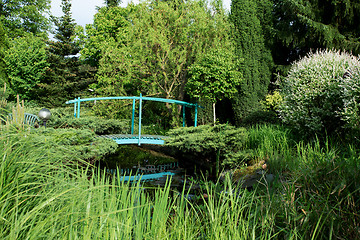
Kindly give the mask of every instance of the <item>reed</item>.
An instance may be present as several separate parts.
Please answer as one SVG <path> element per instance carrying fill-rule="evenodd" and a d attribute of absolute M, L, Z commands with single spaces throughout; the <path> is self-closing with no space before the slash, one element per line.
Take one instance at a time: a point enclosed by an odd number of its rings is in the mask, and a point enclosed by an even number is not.
<path fill-rule="evenodd" d="M 125 182 L 115 177 L 110 177 L 99 169 L 93 168 L 84 162 L 79 168 L 65 164 L 52 150 L 56 142 L 43 141 L 34 145 L 28 131 L 13 131 L 9 128 L 1 128 L 0 138 L 0 239 L 169 239 L 335 239 L 339 238 L 352 239 L 359 237 L 359 216 L 360 182 L 359 171 L 360 167 L 359 152 L 355 146 L 347 145 L 347 148 L 334 146 L 331 141 L 293 142 L 285 129 L 269 126 L 252 128 L 251 138 L 248 147 L 255 151 L 259 157 L 266 157 L 270 167 L 268 171 L 276 176 L 273 182 L 267 182 L 265 177 L 250 191 L 238 187 L 228 174 L 224 181 L 213 182 L 203 181 L 197 200 L 189 200 L 189 190 L 173 191 L 170 187 L 171 179 L 168 180 L 164 188 L 152 188 L 144 187 L 141 182 Z"/>

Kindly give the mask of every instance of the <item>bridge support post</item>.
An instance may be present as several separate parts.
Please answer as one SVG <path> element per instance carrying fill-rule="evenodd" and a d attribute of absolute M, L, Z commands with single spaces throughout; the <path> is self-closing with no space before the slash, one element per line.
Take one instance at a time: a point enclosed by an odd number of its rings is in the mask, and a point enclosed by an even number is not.
<path fill-rule="evenodd" d="M 185 105 L 182 105 L 183 115 L 183 127 L 185 127 Z"/>
<path fill-rule="evenodd" d="M 77 117 L 77 104 L 75 101 L 74 106 L 74 117 Z M 76 101 L 76 97 L 74 100 Z"/>
<path fill-rule="evenodd" d="M 139 127 L 138 142 L 139 147 L 141 144 L 141 126 L 142 110 L 142 95 L 140 92 L 139 105 Z"/>
<path fill-rule="evenodd" d="M 197 127 L 197 119 L 198 109 L 198 105 L 196 102 L 195 109 L 195 115 L 194 119 L 195 117 L 194 122 L 194 127 Z"/>
<path fill-rule="evenodd" d="M 135 105 L 136 101 L 137 100 L 133 99 L 132 114 L 131 129 L 131 135 L 135 134 L 134 133 L 134 121 L 135 109 Z"/>
<path fill-rule="evenodd" d="M 78 97 L 77 110 L 77 118 L 80 118 L 80 97 Z"/>

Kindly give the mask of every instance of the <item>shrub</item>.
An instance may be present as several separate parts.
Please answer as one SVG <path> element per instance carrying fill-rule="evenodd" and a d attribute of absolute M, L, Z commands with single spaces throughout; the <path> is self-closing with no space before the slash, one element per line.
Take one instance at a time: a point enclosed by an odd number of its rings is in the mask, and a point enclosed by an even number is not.
<path fill-rule="evenodd" d="M 358 103 L 355 99 L 360 93 L 359 88 L 360 84 L 359 79 L 360 64 L 359 59 L 346 52 L 324 50 L 310 54 L 292 65 L 289 75 L 285 78 L 281 85 L 283 100 L 279 112 L 281 117 L 284 122 L 289 124 L 302 133 L 306 135 L 310 133 L 322 134 L 325 132 L 332 133 L 342 129 L 344 127 L 356 127 L 351 122 L 358 119 L 357 112 Z"/>
<path fill-rule="evenodd" d="M 217 165 L 221 162 L 222 165 L 235 165 L 242 164 L 248 157 L 247 152 L 244 152 L 244 147 L 248 138 L 248 131 L 244 128 L 236 128 L 232 126 L 223 124 L 214 126 L 204 125 L 197 127 L 180 128 L 171 130 L 169 132 L 170 139 L 167 140 L 167 145 L 179 150 L 183 154 L 191 154 L 192 159 L 197 158 L 196 164 L 205 166 L 209 164 L 212 165 L 216 163 Z"/>
<path fill-rule="evenodd" d="M 85 129 L 89 129 L 93 131 L 97 134 L 125 134 L 130 132 L 130 125 L 129 120 L 106 119 L 99 117 L 93 116 L 89 116 L 89 113 L 85 113 L 84 115 L 79 118 L 74 118 L 72 108 L 55 108 L 50 110 L 52 114 L 48 124 L 49 127 L 60 128 L 68 128 Z M 36 114 L 36 111 L 32 111 Z"/>
<path fill-rule="evenodd" d="M 31 131 L 29 135 L 31 137 L 31 141 L 34 147 L 39 146 L 48 142 L 52 142 L 52 148 L 42 154 L 61 160 L 64 164 L 65 162 L 72 163 L 79 162 L 79 160 L 88 162 L 92 164 L 101 159 L 107 154 L 114 153 L 118 146 L 117 143 L 112 140 L 98 137 L 92 131 L 84 129 L 85 130 L 75 129 L 66 129 L 40 128 L 35 131 Z"/>

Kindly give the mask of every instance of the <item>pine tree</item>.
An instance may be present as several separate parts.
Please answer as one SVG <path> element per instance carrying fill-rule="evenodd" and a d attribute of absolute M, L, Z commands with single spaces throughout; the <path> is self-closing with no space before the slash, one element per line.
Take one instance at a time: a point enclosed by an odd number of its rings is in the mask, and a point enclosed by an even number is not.
<path fill-rule="evenodd" d="M 271 52 L 267 45 L 267 29 L 269 25 L 269 10 L 271 10 L 271 5 L 269 1 L 257 0 L 233 0 L 231 7 L 231 15 L 230 17 L 234 24 L 235 28 L 236 54 L 243 61 L 239 69 L 243 77 L 243 81 L 239 89 L 239 94 L 235 97 L 232 105 L 234 111 L 236 124 L 240 124 L 247 117 L 253 112 L 257 111 L 259 107 L 259 102 L 264 98 L 267 93 L 271 77 L 272 59 Z"/>
<path fill-rule="evenodd" d="M 119 5 L 121 2 L 121 0 L 105 0 L 105 3 L 107 7 L 115 7 L 119 6 Z"/>
<path fill-rule="evenodd" d="M 56 106 L 66 103 L 64 102 L 79 95 L 85 89 L 87 89 L 88 85 L 94 81 L 95 69 L 87 65 L 82 65 L 78 58 L 78 54 L 80 50 L 79 45 L 75 40 L 76 32 L 76 24 L 72 17 L 70 0 L 62 0 L 62 10 L 64 15 L 60 17 L 56 17 L 52 16 L 52 19 L 56 27 L 56 32 L 54 37 L 57 41 L 50 41 L 48 50 L 50 67 L 47 73 L 46 80 L 40 85 L 43 92 L 41 95 L 45 96 L 44 101 L 48 100 L 51 105 Z"/>

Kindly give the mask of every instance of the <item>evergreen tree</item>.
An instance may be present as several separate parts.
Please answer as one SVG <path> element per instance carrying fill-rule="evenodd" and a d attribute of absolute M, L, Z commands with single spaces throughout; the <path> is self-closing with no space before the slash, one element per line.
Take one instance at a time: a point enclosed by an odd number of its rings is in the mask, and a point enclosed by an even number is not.
<path fill-rule="evenodd" d="M 264 98 L 267 93 L 271 77 L 272 65 L 272 59 L 271 52 L 268 46 L 267 34 L 269 23 L 269 14 L 271 10 L 271 5 L 270 1 L 256 0 L 233 0 L 231 7 L 231 19 L 235 27 L 235 39 L 237 46 L 235 51 L 237 56 L 244 61 L 240 65 L 239 69 L 243 77 L 243 81 L 239 88 L 239 94 L 234 98 L 233 107 L 236 123 L 239 124 L 252 113 L 259 109 L 259 102 Z"/>
<path fill-rule="evenodd" d="M 355 54 L 360 54 L 360 2 L 357 0 L 344 0 L 340 1 L 326 0 L 308 0 L 304 1 L 282 0 L 274 1 L 273 10 L 274 16 L 275 42 L 273 54 L 275 62 L 278 66 L 288 66 L 291 62 L 305 56 L 308 52 L 326 48 L 331 49 L 346 50 Z"/>
<path fill-rule="evenodd" d="M 105 3 L 107 7 L 115 7 L 119 6 L 119 5 L 121 2 L 121 0 L 105 0 Z"/>
<path fill-rule="evenodd" d="M 48 50 L 50 67 L 47 72 L 46 80 L 40 84 L 42 93 L 41 95 L 45 97 L 42 101 L 49 101 L 50 105 L 57 106 L 65 103 L 65 101 L 80 95 L 83 90 L 87 89 L 88 85 L 94 81 L 94 69 L 91 67 L 86 65 L 82 65 L 77 56 L 80 50 L 78 42 L 76 40 L 76 24 L 72 17 L 70 0 L 62 0 L 62 10 L 64 15 L 60 17 L 51 17 L 56 27 L 56 32 L 54 37 L 57 41 L 50 41 Z"/>

